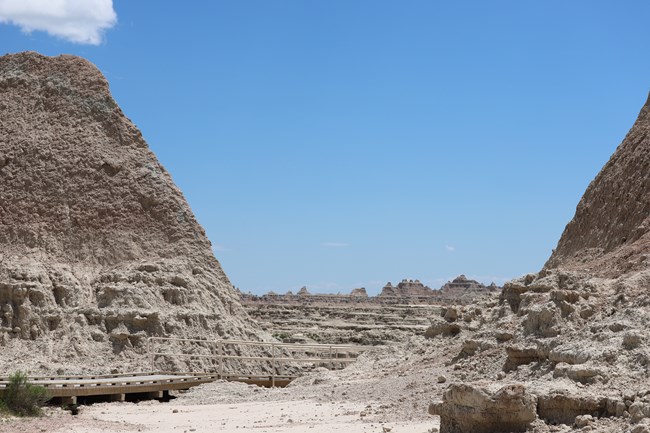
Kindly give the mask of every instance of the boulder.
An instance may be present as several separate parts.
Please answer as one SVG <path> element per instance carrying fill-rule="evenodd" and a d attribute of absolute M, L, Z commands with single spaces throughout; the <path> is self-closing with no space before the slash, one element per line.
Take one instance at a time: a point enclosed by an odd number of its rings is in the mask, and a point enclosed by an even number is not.
<path fill-rule="evenodd" d="M 429 407 L 429 413 L 441 417 L 440 433 L 483 433 L 506 432 L 525 432 L 536 417 L 537 398 L 532 394 L 528 393 L 523 385 L 519 384 L 508 385 L 493 393 L 488 390 L 465 384 L 452 384 L 444 393 L 442 402 L 432 403 Z"/>
<path fill-rule="evenodd" d="M 432 324 L 426 330 L 424 336 L 426 338 L 433 338 L 439 336 L 448 337 L 452 337 L 457 335 L 461 332 L 461 328 L 458 324 L 454 323 L 450 323 L 446 321 L 440 319 L 432 320 Z"/>

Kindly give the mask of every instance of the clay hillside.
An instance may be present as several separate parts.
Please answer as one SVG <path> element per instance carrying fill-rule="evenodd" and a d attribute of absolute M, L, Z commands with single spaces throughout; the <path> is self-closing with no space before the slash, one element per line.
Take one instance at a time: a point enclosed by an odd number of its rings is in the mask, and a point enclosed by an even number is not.
<path fill-rule="evenodd" d="M 231 337 L 259 340 L 261 332 L 249 321 L 230 282 L 213 255 L 210 243 L 184 198 L 136 128 L 112 99 L 107 81 L 96 67 L 84 59 L 66 55 L 51 58 L 30 52 L 0 57 L 0 346 L 0 371 L 12 370 L 18 363 L 31 371 L 104 371 L 117 366 L 120 370 L 139 369 L 147 336 Z"/>
<path fill-rule="evenodd" d="M 555 250 L 545 266 L 546 269 L 561 269 L 585 271 L 595 275 L 615 277 L 627 272 L 647 268 L 650 243 L 650 96 L 642 109 L 634 125 L 609 161 L 589 186 L 577 207 L 574 218 L 567 226 Z"/>

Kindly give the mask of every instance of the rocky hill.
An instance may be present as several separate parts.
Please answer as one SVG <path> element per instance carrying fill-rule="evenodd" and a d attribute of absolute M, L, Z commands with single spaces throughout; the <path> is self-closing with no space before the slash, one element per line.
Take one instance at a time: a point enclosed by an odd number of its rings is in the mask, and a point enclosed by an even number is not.
<path fill-rule="evenodd" d="M 394 287 L 390 281 L 383 287 L 379 296 L 382 297 L 429 297 L 434 296 L 434 291 L 430 287 L 426 286 L 418 280 L 404 279 Z"/>
<path fill-rule="evenodd" d="M 632 128 L 606 165 L 591 183 L 579 203 L 574 217 L 566 227 L 552 255 L 546 264 L 545 269 L 562 269 L 582 271 L 605 277 L 615 277 L 631 271 L 646 269 L 650 264 L 648 257 L 650 247 L 650 95 Z"/>
<path fill-rule="evenodd" d="M 182 194 L 136 128 L 112 99 L 107 81 L 96 67 L 82 58 L 66 55 L 51 57 L 29 52 L 0 57 L 0 348 L 0 372 L 22 365 L 21 369 L 70 372 L 74 370 L 140 369 L 147 336 L 260 338 L 261 332 L 247 317 L 230 282 L 213 255 L 206 234 L 196 220 Z"/>

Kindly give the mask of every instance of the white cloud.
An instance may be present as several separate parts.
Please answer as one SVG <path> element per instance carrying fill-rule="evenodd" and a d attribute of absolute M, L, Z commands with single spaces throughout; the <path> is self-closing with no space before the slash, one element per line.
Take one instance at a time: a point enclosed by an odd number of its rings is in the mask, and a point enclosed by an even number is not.
<path fill-rule="evenodd" d="M 218 252 L 220 252 L 231 251 L 226 247 L 222 245 L 216 244 L 214 245 L 213 246 L 213 251 Z"/>
<path fill-rule="evenodd" d="M 97 45 L 101 43 L 104 31 L 116 25 L 117 19 L 112 0 L 0 0 L 0 23 L 14 24 L 20 27 L 24 32 L 29 33 L 33 31 L 44 31 L 50 34 L 76 43 Z"/>
<path fill-rule="evenodd" d="M 323 242 L 321 245 L 321 246 L 333 248 L 346 247 L 350 244 L 346 243 L 340 242 Z"/>
<path fill-rule="evenodd" d="M 449 245 L 445 245 L 445 247 L 446 251 L 451 252 L 455 252 L 456 250 L 457 249 L 453 246 Z"/>

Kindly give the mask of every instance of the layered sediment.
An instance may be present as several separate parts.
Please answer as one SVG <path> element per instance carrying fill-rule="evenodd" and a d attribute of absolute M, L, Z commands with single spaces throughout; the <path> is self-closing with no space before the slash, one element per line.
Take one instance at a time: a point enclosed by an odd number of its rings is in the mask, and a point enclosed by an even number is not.
<path fill-rule="evenodd" d="M 66 55 L 51 57 L 29 52 L 0 57 L 0 341 L 1 346 L 0 371 L 7 371 L 21 362 L 27 370 L 95 370 L 140 368 L 148 336 L 260 338 L 261 332 L 247 317 L 232 286 L 212 252 L 210 243 L 182 194 L 132 122 L 122 112 L 110 94 L 107 80 L 95 66 L 82 58 Z"/>
<path fill-rule="evenodd" d="M 433 290 L 416 280 L 404 280 L 395 286 L 388 282 L 379 296 L 369 296 L 364 288 L 354 288 L 350 294 L 311 294 L 305 286 L 296 295 L 291 292 L 281 295 L 272 292 L 264 295 L 241 294 L 242 302 L 249 315 L 260 323 L 261 327 L 283 341 L 291 342 L 298 341 L 338 344 L 359 344 L 368 345 L 391 344 L 402 341 L 414 335 L 424 335 L 433 318 L 442 317 L 450 306 L 457 306 L 453 311 L 465 311 L 471 303 L 483 298 L 492 298 L 499 294 L 496 285 L 485 286 L 462 275 L 445 284 L 438 290 Z"/>

